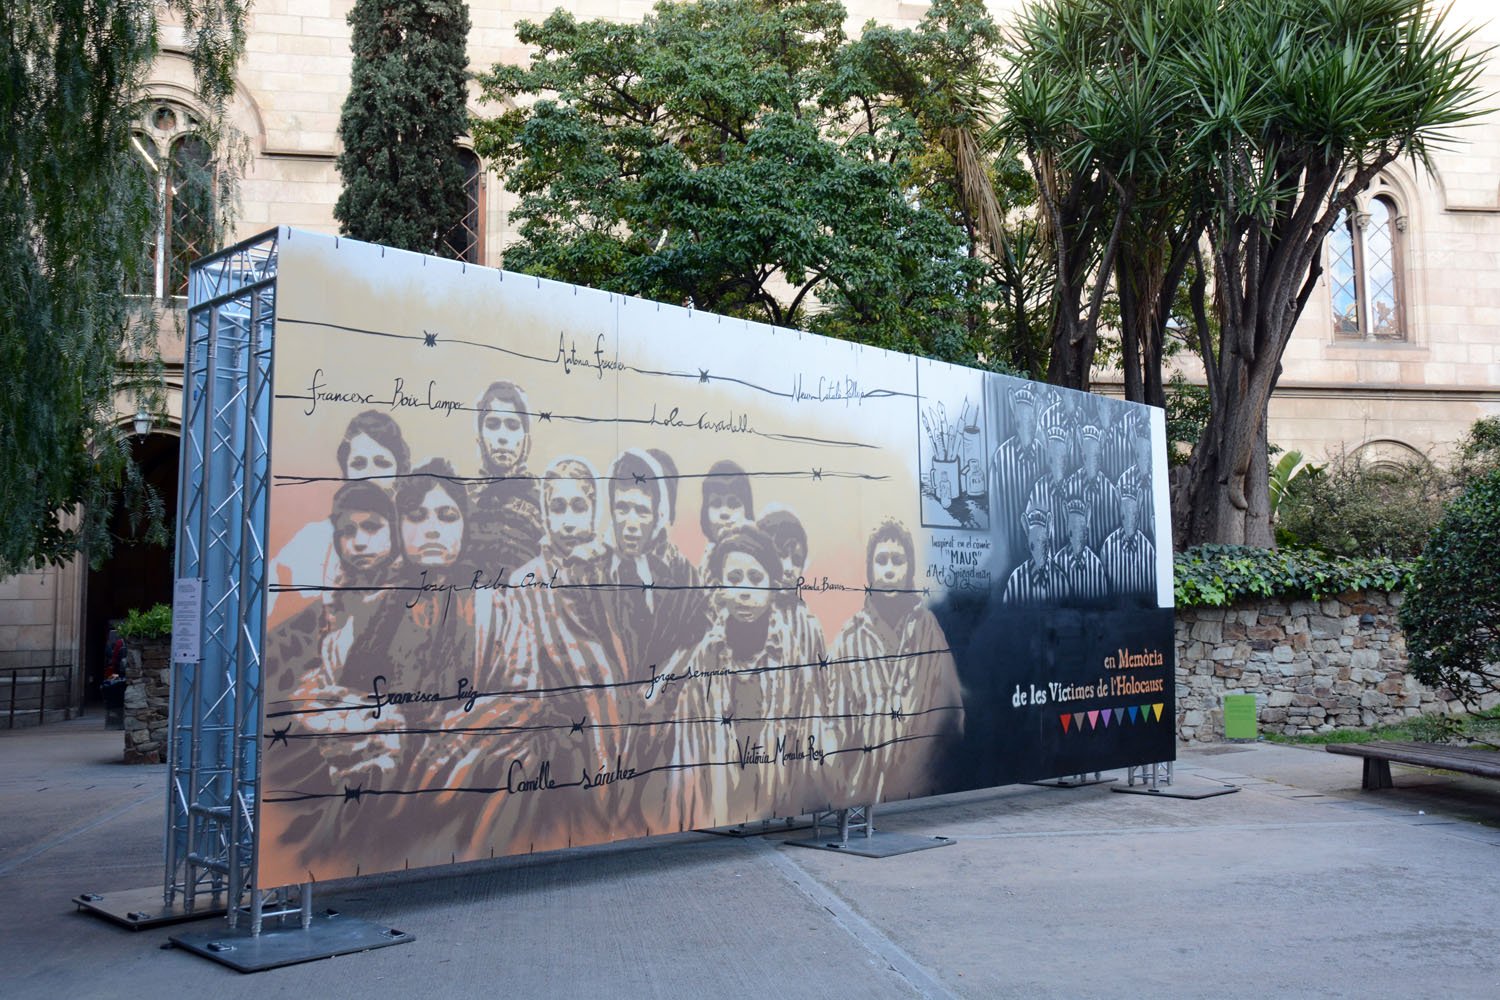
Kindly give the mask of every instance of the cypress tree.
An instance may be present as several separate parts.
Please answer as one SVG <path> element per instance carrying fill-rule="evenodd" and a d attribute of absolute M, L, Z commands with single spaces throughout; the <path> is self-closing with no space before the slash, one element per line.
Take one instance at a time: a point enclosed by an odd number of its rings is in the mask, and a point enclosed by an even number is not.
<path fill-rule="evenodd" d="M 336 162 L 344 185 L 334 210 L 345 236 L 421 252 L 442 252 L 446 235 L 464 218 L 464 169 L 456 154 L 456 138 L 467 130 L 466 97 L 466 42 L 471 20 L 464 0 L 357 0 L 348 17 L 352 30 L 351 88 L 343 106 L 339 130 L 344 149 Z"/>

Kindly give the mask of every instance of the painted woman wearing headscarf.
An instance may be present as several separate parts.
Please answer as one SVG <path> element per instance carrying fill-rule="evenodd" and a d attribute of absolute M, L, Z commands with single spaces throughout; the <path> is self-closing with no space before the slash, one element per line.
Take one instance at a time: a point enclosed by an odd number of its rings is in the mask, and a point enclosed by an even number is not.
<path fill-rule="evenodd" d="M 467 824 L 452 797 L 433 785 L 430 760 L 447 752 L 455 736 L 447 731 L 450 714 L 491 664 L 497 622 L 491 589 L 473 589 L 473 572 L 464 559 L 468 499 L 448 461 L 436 458 L 419 467 L 397 487 L 394 500 L 404 570 L 400 580 L 348 646 L 338 681 L 364 698 L 362 710 L 349 713 L 329 755 L 334 785 L 322 808 L 334 821 L 317 843 L 307 844 L 306 868 L 315 872 L 319 851 L 341 859 L 342 866 L 378 871 L 446 862 L 454 855 L 455 832 Z M 267 806 L 295 790 L 270 789 Z"/>
<path fill-rule="evenodd" d="M 803 756 L 809 729 L 802 686 L 818 667 L 795 662 L 788 654 L 792 631 L 786 614 L 772 605 L 782 566 L 771 540 L 752 524 L 725 531 L 716 542 L 708 566 L 715 622 L 697 647 L 676 657 L 657 689 L 674 698 L 678 732 L 676 764 L 681 772 L 682 812 L 686 826 L 731 824 L 774 815 L 795 815 L 821 804 L 807 779 L 798 776 L 813 760 Z"/>
<path fill-rule="evenodd" d="M 700 525 L 707 543 L 699 568 L 700 576 L 706 579 L 713 551 L 719 539 L 730 529 L 753 524 L 755 519 L 753 498 L 750 479 L 741 466 L 731 460 L 721 460 L 712 466 L 702 482 L 702 504 L 700 510 Z"/>
<path fill-rule="evenodd" d="M 940 623 L 916 591 L 914 543 L 910 534 L 899 522 L 887 519 L 871 535 L 867 549 L 868 590 L 864 607 L 850 618 L 834 642 L 830 668 L 838 690 L 839 713 L 845 720 L 837 754 L 840 783 L 835 790 L 836 805 L 853 805 L 934 793 L 939 780 L 936 767 L 946 745 L 963 734 L 964 710 L 955 661 Z"/>
<path fill-rule="evenodd" d="M 544 533 L 538 485 L 526 466 L 531 447 L 531 421 L 526 396 L 520 387 L 509 381 L 496 381 L 489 386 L 476 405 L 477 438 L 484 481 L 473 489 L 468 561 L 491 577 L 506 577 L 539 554 Z"/>
<path fill-rule="evenodd" d="M 594 585 L 608 556 L 598 533 L 598 489 L 594 469 L 582 458 L 566 457 L 554 461 L 544 474 L 541 493 L 546 532 L 539 555 L 513 573 L 498 652 L 480 686 L 484 693 L 462 725 L 474 733 L 471 750 L 448 763 L 447 785 L 493 789 L 475 808 L 467 847 L 474 854 L 528 852 L 611 839 L 623 788 L 601 780 L 616 769 L 622 738 L 619 707 L 623 654 L 615 638 L 603 628 L 606 593 Z"/>
<path fill-rule="evenodd" d="M 608 625 L 625 651 L 625 665 L 629 678 L 646 678 L 683 649 L 696 646 L 708 629 L 708 600 L 701 587 L 699 573 L 665 537 L 672 519 L 671 494 L 664 470 L 655 456 L 640 449 L 628 449 L 617 458 L 611 469 L 607 489 L 606 545 L 609 555 L 601 565 Z"/>

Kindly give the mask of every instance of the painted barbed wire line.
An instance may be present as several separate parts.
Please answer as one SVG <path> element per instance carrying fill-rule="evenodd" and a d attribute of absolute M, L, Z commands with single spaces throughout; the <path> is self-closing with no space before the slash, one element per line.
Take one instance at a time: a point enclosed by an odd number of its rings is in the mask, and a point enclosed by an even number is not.
<path fill-rule="evenodd" d="M 388 788 L 346 787 L 338 790 L 313 792 L 296 789 L 270 789 L 263 793 L 262 802 L 278 804 L 325 800 L 357 802 L 366 797 L 391 797 L 404 798 L 445 794 L 526 795 L 577 788 L 592 788 L 645 779 L 654 775 L 698 771 L 705 768 L 782 767 L 778 760 L 750 762 L 740 759 L 670 762 L 639 768 L 624 768 L 622 763 L 616 763 L 617 770 L 624 773 L 612 774 L 605 780 L 592 779 L 586 774 L 576 781 L 548 780 L 545 784 L 523 788 L 495 785 L 451 785 L 411 788 Z M 823 752 L 823 758 L 854 753 L 865 755 L 907 743 L 952 739 L 946 732 L 897 736 L 874 743 L 838 748 Z"/>
<path fill-rule="evenodd" d="M 487 699 L 548 696 L 589 691 L 618 690 L 696 679 L 692 672 L 677 676 L 656 673 L 654 667 L 651 677 L 626 680 L 485 691 L 469 687 L 467 678 L 461 678 L 453 694 L 439 694 L 422 700 L 422 704 L 439 704 L 445 702 L 479 702 Z M 929 656 L 952 655 L 952 649 L 945 647 L 856 658 L 824 658 L 816 661 L 737 668 L 727 668 L 714 672 L 714 676 L 726 678 L 762 675 L 782 672 L 897 661 Z M 264 714 L 267 720 L 303 715 L 313 715 L 359 708 L 373 709 L 380 707 L 372 700 L 355 705 L 321 706 L 317 708 L 269 710 Z M 282 699 L 269 704 L 286 704 L 294 699 Z"/>
<path fill-rule="evenodd" d="M 598 344 L 607 335 L 598 333 L 594 353 L 577 354 L 577 341 L 568 341 L 567 331 L 560 331 L 558 351 L 551 355 L 540 355 L 505 347 L 500 344 L 455 337 L 428 330 L 411 334 L 353 326 L 314 319 L 278 317 L 278 323 L 303 326 L 317 326 L 353 334 L 408 341 L 420 346 L 431 347 L 450 344 L 497 352 L 515 358 L 564 368 L 565 373 L 571 374 L 573 369 L 596 371 L 601 379 L 605 371 L 619 371 L 642 376 L 683 380 L 704 384 L 718 382 L 736 385 L 767 395 L 796 402 L 819 402 L 840 403 L 921 398 L 917 393 L 893 388 L 860 389 L 854 375 L 820 377 L 817 391 L 809 392 L 804 389 L 804 375 L 794 375 L 791 390 L 785 391 L 734 376 L 713 373 L 711 369 L 674 370 L 641 367 L 605 358 Z M 839 390 L 825 389 L 824 383 L 837 384 Z"/>
<path fill-rule="evenodd" d="M 807 469 L 747 471 L 743 474 L 750 478 L 824 480 L 842 479 L 872 482 L 890 481 L 893 477 L 887 475 L 818 468 Z M 473 475 L 432 476 L 426 473 L 392 473 L 361 477 L 373 481 L 395 481 L 420 475 L 426 478 L 438 478 L 460 485 L 484 485 L 506 482 L 520 482 L 543 483 L 545 475 L 499 476 Z M 611 482 L 634 483 L 650 480 L 690 480 L 712 478 L 713 472 L 666 474 L 650 477 L 636 477 L 600 475 L 593 477 L 595 482 Z M 317 475 L 276 474 L 272 477 L 276 486 L 292 486 L 354 481 L 348 477 Z"/>
<path fill-rule="evenodd" d="M 576 590 L 614 592 L 653 591 L 683 591 L 710 592 L 726 590 L 752 590 L 776 593 L 817 593 L 824 592 L 877 593 L 930 596 L 931 588 L 874 588 L 867 584 L 849 585 L 823 579 L 807 582 L 804 577 L 797 585 L 732 586 L 712 583 L 683 584 L 633 583 L 613 581 L 562 582 L 555 579 L 512 582 L 509 568 L 503 568 L 492 576 L 485 570 L 476 570 L 473 579 L 468 583 L 343 585 L 339 584 L 269 584 L 267 592 L 316 594 L 350 592 L 362 593 L 403 592 L 419 594 L 448 593 L 456 594 L 487 590 L 519 592 L 537 590 Z"/>
<path fill-rule="evenodd" d="M 915 710 L 891 709 L 856 712 L 792 715 L 743 715 L 661 719 L 621 722 L 594 722 L 586 720 L 528 725 L 438 726 L 425 727 L 409 726 L 375 730 L 292 732 L 293 723 L 261 735 L 270 748 L 278 745 L 289 746 L 294 742 L 327 742 L 364 740 L 374 732 L 382 736 L 422 736 L 443 735 L 455 737 L 509 736 L 519 734 L 557 732 L 569 735 L 592 730 L 625 731 L 639 729 L 673 728 L 691 725 L 723 726 L 730 724 L 890 720 L 899 722 L 915 720 L 930 715 L 962 712 L 965 708 L 961 704 L 936 706 Z M 365 704 L 344 707 L 345 711 L 370 706 Z"/>
<path fill-rule="evenodd" d="M 730 411 L 727 417 L 711 418 L 708 410 L 702 410 L 695 420 L 681 417 L 682 406 L 671 406 L 664 414 L 660 410 L 662 403 L 653 401 L 651 415 L 644 417 L 601 416 L 540 410 L 503 409 L 489 406 L 483 412 L 513 413 L 533 418 L 539 423 L 555 421 L 588 425 L 625 425 L 682 430 L 696 430 L 714 434 L 747 435 L 784 443 L 879 450 L 881 446 L 869 443 L 762 430 L 750 424 L 749 414 Z M 309 388 L 311 393 L 276 393 L 275 400 L 309 401 L 310 405 L 302 416 L 312 416 L 320 402 L 365 408 L 382 407 L 389 411 L 427 410 L 449 416 L 455 413 L 480 413 L 480 408 L 455 399 L 434 396 L 436 380 L 429 380 L 425 398 L 407 394 L 404 376 L 394 376 L 390 398 L 371 392 L 347 391 L 322 392 L 323 384 L 316 382 L 324 370 L 318 369 Z"/>

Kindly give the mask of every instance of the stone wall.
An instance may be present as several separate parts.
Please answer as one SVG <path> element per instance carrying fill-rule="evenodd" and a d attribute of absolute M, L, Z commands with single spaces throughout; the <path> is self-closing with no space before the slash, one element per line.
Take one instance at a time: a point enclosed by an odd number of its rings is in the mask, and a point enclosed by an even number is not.
<path fill-rule="evenodd" d="M 1176 620 L 1177 731 L 1182 742 L 1222 740 L 1224 694 L 1255 694 L 1261 731 L 1291 735 L 1399 722 L 1409 717 L 1461 707 L 1448 701 L 1449 692 L 1426 688 L 1407 675 L 1406 642 L 1397 619 L 1401 593 L 1362 592 L 1322 601 L 1263 602 L 1226 608 L 1178 609 Z"/>
<path fill-rule="evenodd" d="M 125 670 L 127 686 L 124 698 L 124 762 L 128 764 L 156 764 L 166 760 L 170 706 L 170 642 L 165 640 L 128 643 Z"/>

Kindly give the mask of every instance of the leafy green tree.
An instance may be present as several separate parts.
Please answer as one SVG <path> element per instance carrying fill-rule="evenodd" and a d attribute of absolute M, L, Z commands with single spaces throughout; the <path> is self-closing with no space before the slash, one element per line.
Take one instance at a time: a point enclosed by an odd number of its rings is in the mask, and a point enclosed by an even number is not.
<path fill-rule="evenodd" d="M 1207 209 L 1220 336 L 1202 351 L 1212 402 L 1210 420 L 1193 454 L 1178 531 L 1184 544 L 1213 540 L 1265 545 L 1272 543 L 1267 488 L 1266 411 L 1292 331 L 1321 273 L 1320 248 L 1340 215 L 1385 167 L 1405 155 L 1425 164 L 1433 147 L 1483 111 L 1478 102 L 1483 53 L 1466 51 L 1472 30 L 1447 31 L 1443 11 L 1425 0 L 1260 0 L 1225 5 L 1192 43 L 1182 69 L 1195 105 L 1206 110 L 1183 155 L 1193 165 Z"/>
<path fill-rule="evenodd" d="M 1447 507 L 1416 568 L 1414 584 L 1407 592 L 1400 620 L 1405 631 L 1412 674 L 1426 684 L 1445 687 L 1470 705 L 1484 694 L 1500 691 L 1500 470 L 1494 470 L 1476 479 Z"/>
<path fill-rule="evenodd" d="M 466 45 L 470 22 L 467 4 L 460 0 L 357 0 L 348 16 L 353 56 L 350 86 L 337 131 L 344 147 L 336 163 L 344 185 L 333 211 L 344 235 L 410 250 L 453 256 L 459 241 L 446 239 L 462 222 L 465 212 L 465 175 L 456 140 L 467 131 Z"/>
<path fill-rule="evenodd" d="M 156 334 L 155 310 L 124 292 L 141 272 L 157 212 L 152 186 L 131 148 L 131 124 L 139 118 L 142 81 L 157 52 L 157 4 L 147 0 L 16 0 L 0 5 L 0 439 L 0 576 L 68 559 L 83 546 L 96 561 L 109 551 L 109 517 L 124 488 L 139 483 L 115 420 L 116 391 L 150 395 Z M 243 45 L 244 4 L 236 0 L 173 0 L 165 5 L 188 31 L 200 98 L 209 111 L 208 136 L 223 139 L 223 109 L 233 86 L 232 67 Z M 122 371 L 136 382 L 122 387 Z"/>
<path fill-rule="evenodd" d="M 520 199 L 512 215 L 522 239 L 506 251 L 508 268 L 819 332 L 954 360 L 1003 363 L 984 286 L 990 273 L 944 184 L 952 172 L 929 159 L 937 145 L 929 124 L 941 111 L 918 102 L 943 55 L 959 49 L 937 37 L 879 31 L 864 44 L 846 38 L 844 8 L 832 0 L 703 0 L 660 4 L 639 24 L 578 21 L 565 11 L 518 27 L 519 40 L 535 49 L 528 66 L 498 66 L 481 80 L 486 98 L 518 106 L 473 126 L 476 150 L 496 164 Z M 973 19 L 949 26 L 965 39 L 983 36 Z"/>
<path fill-rule="evenodd" d="M 1058 306 L 1049 379 L 1086 388 L 1109 279 L 1116 278 L 1127 336 L 1126 369 L 1139 361 L 1141 393 L 1154 384 L 1143 369 L 1160 366 L 1156 337 L 1170 312 L 1176 284 L 1189 276 L 1198 348 L 1207 376 L 1211 409 L 1177 504 L 1175 542 L 1271 545 L 1266 430 L 1266 407 L 1293 329 L 1320 275 L 1319 249 L 1337 219 L 1379 172 L 1402 155 L 1424 162 L 1435 145 L 1480 113 L 1477 84 L 1484 54 L 1465 50 L 1473 31 L 1446 29 L 1443 12 L 1426 0 L 1043 0 L 1026 11 L 1014 38 L 1013 70 L 1001 94 L 1033 164 L 1057 259 Z M 1211 275 L 1213 316 L 1204 301 Z M 1195 260 L 1206 241 L 1208 259 Z"/>
<path fill-rule="evenodd" d="M 1087 390 L 1100 345 L 1101 327 L 1106 317 L 1117 323 L 1127 398 L 1162 406 L 1166 403 L 1161 369 L 1168 320 L 1204 222 L 1179 152 L 1191 123 L 1184 85 L 1174 63 L 1177 42 L 1203 10 L 1182 0 L 1046 0 L 1023 8 L 1010 35 L 1009 69 L 999 88 L 1004 134 L 1025 150 L 1035 175 L 1040 206 L 1054 258 L 1055 290 L 1048 380 L 1060 385 Z M 1106 307 L 1112 291 L 1117 300 L 1112 314 Z"/>

